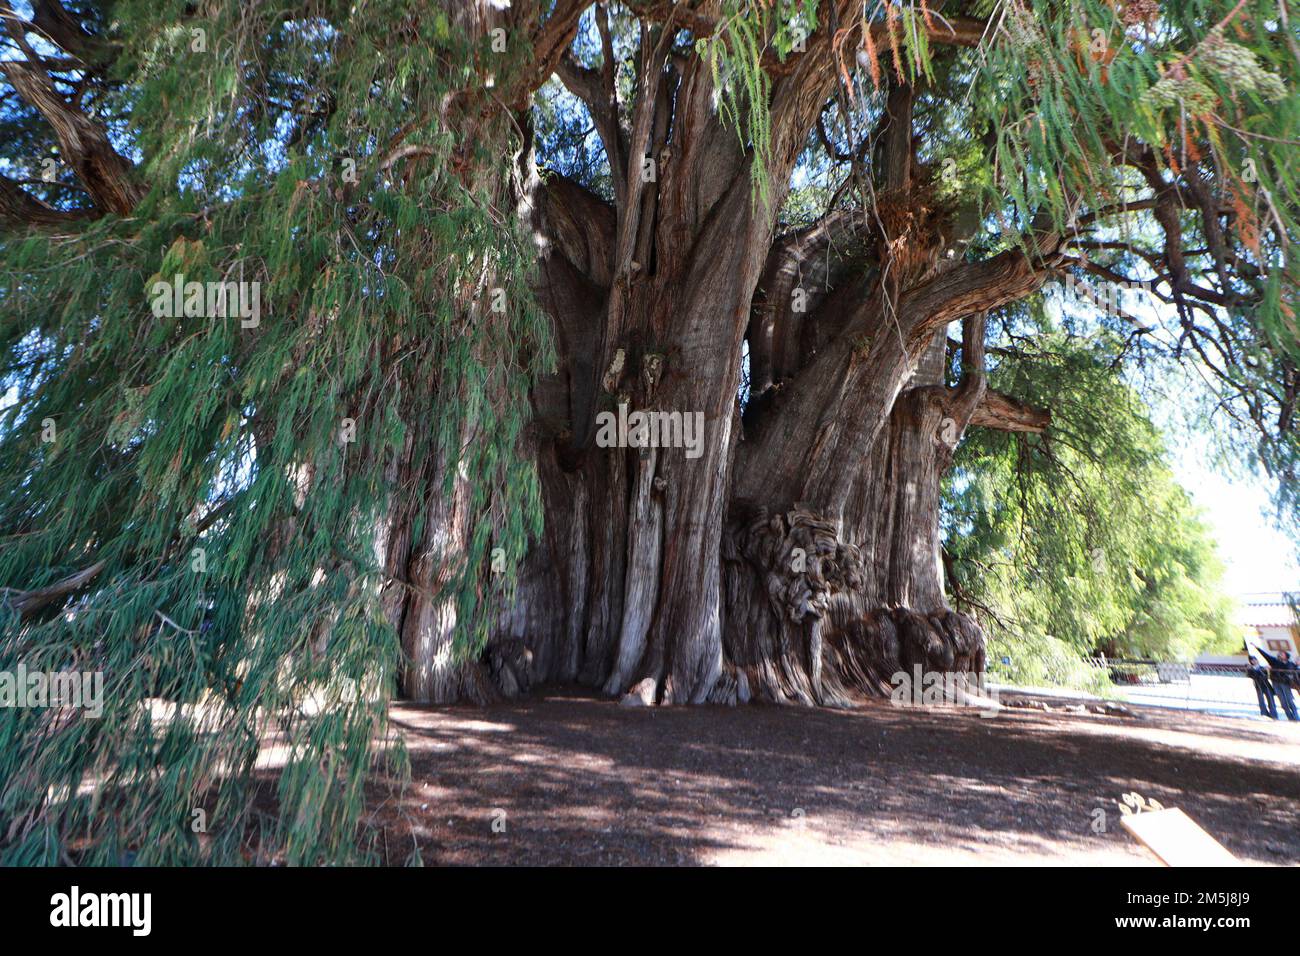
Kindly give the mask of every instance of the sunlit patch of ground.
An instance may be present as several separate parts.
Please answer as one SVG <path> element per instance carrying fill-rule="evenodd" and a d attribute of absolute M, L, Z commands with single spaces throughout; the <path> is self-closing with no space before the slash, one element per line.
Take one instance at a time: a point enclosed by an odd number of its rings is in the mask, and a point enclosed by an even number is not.
<path fill-rule="evenodd" d="M 426 864 L 1151 864 L 1156 861 L 1119 827 L 1118 799 L 1130 791 L 1182 809 L 1246 863 L 1300 864 L 1300 727 L 1134 707 L 1128 717 L 1008 708 L 993 719 L 962 711 L 902 710 L 881 702 L 852 713 L 769 707 L 628 709 L 570 691 L 553 691 L 524 702 L 481 709 L 394 706 L 392 716 L 412 755 L 414 780 L 403 795 L 379 795 L 371 820 L 382 827 L 390 862 L 402 863 L 417 845 Z"/>

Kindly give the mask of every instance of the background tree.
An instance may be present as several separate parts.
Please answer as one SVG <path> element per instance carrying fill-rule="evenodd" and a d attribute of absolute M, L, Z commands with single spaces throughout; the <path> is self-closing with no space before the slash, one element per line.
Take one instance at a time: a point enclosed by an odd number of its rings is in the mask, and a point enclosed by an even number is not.
<path fill-rule="evenodd" d="M 1223 568 L 1208 528 L 1169 470 L 1165 440 L 1149 420 L 1145 402 L 1123 378 L 1124 340 L 1108 332 L 1072 333 L 1040 316 L 1037 323 L 1024 314 L 1009 322 L 999 337 L 1020 343 L 997 348 L 989 381 L 1054 411 L 1051 429 L 1040 435 L 978 430 L 964 441 L 944 482 L 946 580 L 958 606 L 973 611 L 989 635 L 989 659 L 1011 658 L 1002 671 L 1026 682 L 1092 683 L 1097 675 L 1080 660 L 1089 655 L 1187 660 L 1204 651 L 1234 652 L 1241 639 L 1232 622 L 1233 605 L 1220 584 Z M 1028 324 L 1038 328 L 1032 339 L 1020 334 Z"/>
<path fill-rule="evenodd" d="M 1164 348 L 1205 368 L 1293 496 L 1296 335 L 1293 315 L 1297 42 L 1286 2 L 748 2 L 308 2 L 288 10 L 258 3 L 4 3 L 0 274 L 7 405 L 0 448 L 0 580 L 8 586 L 0 667 L 102 669 L 109 684 L 105 718 L 6 709 L 0 814 L 7 858 L 115 860 L 128 847 L 150 860 L 230 854 L 246 840 L 253 761 L 267 722 L 283 736 L 289 762 L 263 843 L 304 861 L 348 852 L 371 740 L 396 674 L 415 700 L 487 699 L 544 680 L 574 680 L 648 702 L 770 701 L 842 704 L 876 692 L 897 668 L 979 669 L 985 652 L 979 626 L 947 606 L 940 564 L 940 481 L 967 427 L 1043 432 L 1053 412 L 987 388 L 986 322 L 1066 270 L 1112 279 L 1137 269 L 1169 304 L 1167 337 L 1128 329 L 1138 347 Z M 704 414 L 702 451 L 600 447 L 596 415 L 618 408 Z M 178 274 L 194 281 L 259 283 L 265 308 L 255 327 L 228 316 L 156 315 L 148 291 Z M 187 826 L 192 808 L 208 799 L 221 826 L 205 843 Z M 193 703 L 153 722 L 147 700 Z"/>

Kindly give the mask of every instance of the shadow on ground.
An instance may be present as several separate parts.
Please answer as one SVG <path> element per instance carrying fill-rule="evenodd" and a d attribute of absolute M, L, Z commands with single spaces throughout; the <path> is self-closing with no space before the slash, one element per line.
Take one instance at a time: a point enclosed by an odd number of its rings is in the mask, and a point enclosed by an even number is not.
<path fill-rule="evenodd" d="M 1181 808 L 1243 861 L 1300 864 L 1300 728 L 1250 726 L 1233 720 L 1144 709 L 1131 718 L 1008 710 L 991 719 L 970 712 L 897 709 L 882 701 L 852 713 L 755 706 L 736 708 L 626 708 L 563 688 L 543 692 L 528 701 L 486 708 L 393 706 L 392 720 L 411 753 L 414 779 L 405 792 L 377 794 L 372 822 L 383 829 L 389 862 L 402 863 L 415 845 L 429 864 L 991 863 L 1144 865 L 1155 861 L 1120 828 L 1117 800 L 1129 791 Z"/>

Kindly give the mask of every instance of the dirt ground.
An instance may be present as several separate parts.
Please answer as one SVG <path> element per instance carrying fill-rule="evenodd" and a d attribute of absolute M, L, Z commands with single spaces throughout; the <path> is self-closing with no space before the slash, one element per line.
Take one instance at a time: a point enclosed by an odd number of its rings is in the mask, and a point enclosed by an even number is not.
<path fill-rule="evenodd" d="M 404 794 L 377 796 L 370 822 L 382 828 L 389 861 L 402 864 L 417 842 L 425 864 L 696 865 L 741 864 L 868 864 L 1157 865 L 1157 861 L 1120 827 L 1117 800 L 1130 791 L 1183 810 L 1243 861 L 1269 865 L 1300 865 L 1300 727 L 1136 707 L 1126 716 L 1071 713 L 1054 700 L 1050 711 L 1009 708 L 989 719 L 974 712 L 902 709 L 881 700 L 853 713 L 770 707 L 628 708 L 566 689 L 539 693 L 528 701 L 486 708 L 394 706 L 392 718 L 411 752 L 414 780 Z"/>

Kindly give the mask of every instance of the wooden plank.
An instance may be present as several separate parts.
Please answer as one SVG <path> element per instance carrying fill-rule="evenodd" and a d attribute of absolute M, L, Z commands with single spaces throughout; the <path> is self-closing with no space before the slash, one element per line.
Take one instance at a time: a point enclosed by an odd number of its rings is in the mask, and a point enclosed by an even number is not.
<path fill-rule="evenodd" d="M 1167 866 L 1240 866 L 1240 862 L 1218 842 L 1180 809 L 1165 809 L 1121 816 L 1121 824 L 1140 842 L 1149 849 Z"/>

